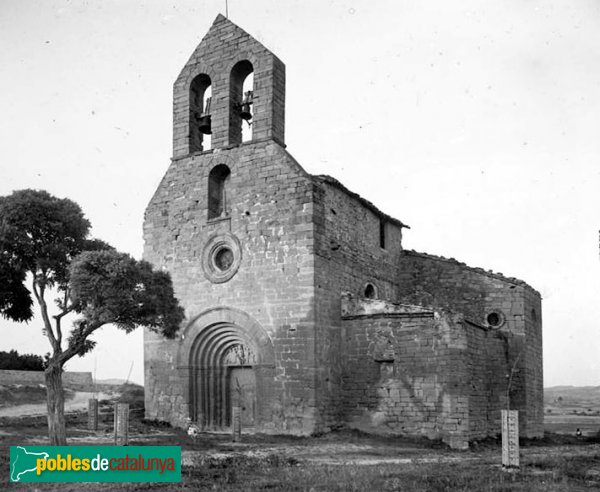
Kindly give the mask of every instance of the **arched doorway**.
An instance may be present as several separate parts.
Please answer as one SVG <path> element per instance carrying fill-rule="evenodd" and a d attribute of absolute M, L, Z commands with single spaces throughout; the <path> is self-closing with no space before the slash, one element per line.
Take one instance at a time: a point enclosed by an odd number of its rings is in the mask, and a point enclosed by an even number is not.
<path fill-rule="evenodd" d="M 186 329 L 182 337 L 179 355 L 179 359 L 188 369 L 189 418 L 204 429 L 211 430 L 221 430 L 229 427 L 231 423 L 232 406 L 237 405 L 241 407 L 242 427 L 247 428 L 257 427 L 268 411 L 269 403 L 264 396 L 273 383 L 273 348 L 270 338 L 261 326 L 246 314 L 240 311 L 227 308 L 215 308 L 204 313 L 194 320 Z"/>
<path fill-rule="evenodd" d="M 254 426 L 256 403 L 255 405 L 256 381 L 253 367 L 256 363 L 256 349 L 244 333 L 243 328 L 230 323 L 218 323 L 204 329 L 196 338 L 190 353 L 191 418 L 205 429 L 220 429 L 231 425 L 231 408 L 236 404 L 243 406 L 243 421 Z"/>

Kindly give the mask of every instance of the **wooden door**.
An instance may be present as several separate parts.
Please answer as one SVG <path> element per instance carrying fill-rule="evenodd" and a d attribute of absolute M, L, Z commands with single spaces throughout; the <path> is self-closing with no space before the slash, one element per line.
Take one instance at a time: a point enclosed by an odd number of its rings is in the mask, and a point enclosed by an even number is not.
<path fill-rule="evenodd" d="M 231 406 L 241 406 L 241 420 L 242 428 L 247 427 L 254 427 L 255 423 L 256 393 L 256 382 L 254 370 L 248 367 L 232 367 L 230 370 L 230 398 Z"/>

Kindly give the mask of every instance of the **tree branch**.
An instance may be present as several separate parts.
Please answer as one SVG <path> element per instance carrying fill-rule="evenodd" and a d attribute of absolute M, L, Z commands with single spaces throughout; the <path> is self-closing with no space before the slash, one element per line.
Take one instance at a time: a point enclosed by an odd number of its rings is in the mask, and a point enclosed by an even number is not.
<path fill-rule="evenodd" d="M 75 309 L 73 305 L 72 305 L 67 308 L 65 307 L 64 306 L 62 311 L 58 314 L 53 316 L 56 322 L 57 336 L 57 340 L 60 347 L 62 340 L 61 319 L 65 316 L 70 313 Z M 65 305 L 66 307 L 66 302 Z"/>
<path fill-rule="evenodd" d="M 57 306 L 63 311 L 70 309 L 69 307 L 68 309 L 69 296 L 68 287 L 65 287 L 64 290 L 63 298 L 62 300 L 57 298 L 56 301 Z M 64 313 L 59 316 L 64 316 Z"/>
<path fill-rule="evenodd" d="M 59 360 L 63 365 L 69 360 L 80 352 L 88 338 L 91 334 L 95 331 L 107 323 L 99 321 L 89 324 L 84 328 L 81 327 L 87 322 L 82 321 L 79 327 L 74 330 L 73 335 L 78 337 L 76 343 L 70 344 L 65 351 L 61 353 Z M 75 333 L 79 329 L 79 334 Z"/>
<path fill-rule="evenodd" d="M 61 317 L 55 316 L 55 321 L 57 334 L 56 339 L 57 337 L 57 343 L 60 347 L 62 340 L 61 320 Z"/>
<path fill-rule="evenodd" d="M 50 320 L 48 314 L 47 305 L 44 298 L 44 286 L 38 286 L 36 280 L 36 274 L 34 270 L 32 285 L 34 294 L 40 306 L 46 334 L 49 339 L 55 355 L 61 352 L 60 344 L 54 334 Z"/>
<path fill-rule="evenodd" d="M 73 306 L 69 306 L 68 308 L 64 309 L 58 314 L 53 316 L 54 319 L 59 320 L 61 319 L 68 314 L 74 311 L 75 307 Z"/>

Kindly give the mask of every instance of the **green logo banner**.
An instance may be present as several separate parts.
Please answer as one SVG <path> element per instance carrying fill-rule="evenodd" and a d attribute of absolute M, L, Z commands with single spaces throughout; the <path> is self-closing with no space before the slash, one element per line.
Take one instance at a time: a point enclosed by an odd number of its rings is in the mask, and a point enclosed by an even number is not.
<path fill-rule="evenodd" d="M 10 481 L 15 482 L 166 482 L 181 482 L 181 448 L 177 446 L 10 446 Z"/>

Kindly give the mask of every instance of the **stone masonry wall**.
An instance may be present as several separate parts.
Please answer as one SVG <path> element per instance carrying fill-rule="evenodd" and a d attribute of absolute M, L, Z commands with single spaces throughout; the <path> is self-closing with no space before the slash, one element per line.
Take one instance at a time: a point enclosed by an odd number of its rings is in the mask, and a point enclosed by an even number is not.
<path fill-rule="evenodd" d="M 187 320 L 191 322 L 205 310 L 219 306 L 241 310 L 257 321 L 268 334 L 275 349 L 275 364 L 268 402 L 261 401 L 272 413 L 263 416 L 258 428 L 266 431 L 310 433 L 315 427 L 315 384 L 313 288 L 314 282 L 312 181 L 281 146 L 271 140 L 242 145 L 225 151 L 215 151 L 174 160 L 147 208 L 144 229 L 145 245 L 144 258 L 171 273 L 176 294 L 186 311 Z M 146 406 L 147 416 L 182 424 L 189 413 L 189 361 L 178 359 L 179 340 L 166 341 L 147 331 L 145 337 Z M 205 277 L 201 264 L 203 247 L 214 233 L 233 233 L 241 243 L 242 257 L 238 272 L 226 283 L 214 284 Z M 207 197 L 208 173 L 217 164 L 226 164 L 231 171 L 227 202 L 229 210 L 226 219 L 207 220 Z"/>
<path fill-rule="evenodd" d="M 343 422 L 341 396 L 340 392 L 343 373 L 340 296 L 342 292 L 348 291 L 361 296 L 368 281 L 378 289 L 378 297 L 391 298 L 395 295 L 396 264 L 401 247 L 401 226 L 389 222 L 386 226 L 387 241 L 385 249 L 380 247 L 380 215 L 358 199 L 337 186 L 315 179 L 315 317 L 319 320 L 316 333 L 317 395 L 323 431 Z"/>
<path fill-rule="evenodd" d="M 464 448 L 468 446 L 469 428 L 469 395 L 467 353 L 467 335 L 459 316 L 449 317 L 429 312 L 370 314 L 344 317 L 342 328 L 343 337 L 342 418 L 349 426 L 369 432 L 402 435 L 425 436 L 432 439 L 442 439 L 453 447 Z"/>
<path fill-rule="evenodd" d="M 520 410 L 521 433 L 530 437 L 542 435 L 543 399 L 541 312 L 541 299 L 538 293 L 522 281 L 467 266 L 457 261 L 404 250 L 399 261 L 398 289 L 400 302 L 430 306 L 453 312 L 462 312 L 468 320 L 485 328 L 489 328 L 486 318 L 490 312 L 499 312 L 503 318 L 501 326 L 495 328 L 507 340 L 501 344 L 494 342 L 485 346 L 486 358 L 506 362 L 506 368 L 488 376 L 494 380 L 487 383 L 496 388 L 491 394 L 496 394 L 499 388 L 506 385 L 506 374 L 515 366 L 511 388 L 511 408 Z M 498 414 L 491 415 L 487 404 L 478 406 L 476 402 L 483 402 L 482 398 L 474 398 L 471 410 L 473 421 L 479 420 L 491 422 L 486 434 L 496 434 L 499 429 L 493 422 L 499 422 L 500 406 L 492 411 Z M 472 354 L 484 349 L 473 342 Z M 537 321 L 533 322 L 530 315 L 534 310 L 537 314 Z M 473 364 L 475 369 L 482 360 Z M 505 353 L 506 343 L 510 349 Z M 500 405 L 506 406 L 505 399 Z"/>
<path fill-rule="evenodd" d="M 524 289 L 524 317 L 525 331 L 523 359 L 523 367 L 525 382 L 525 406 L 527 410 L 527 421 L 526 436 L 531 437 L 538 437 L 543 436 L 543 362 L 542 315 L 541 296 L 531 289 Z"/>
<path fill-rule="evenodd" d="M 496 435 L 501 431 L 500 410 L 506 407 L 506 398 L 507 380 L 505 376 L 508 370 L 506 347 L 503 339 L 498 332 L 483 327 L 465 323 L 464 325 L 467 333 L 468 351 L 466 357 L 468 362 L 469 410 L 469 440 L 484 438 L 491 435 Z"/>
<path fill-rule="evenodd" d="M 183 425 L 200 393 L 193 374 L 201 369 L 191 357 L 193 343 L 184 339 L 186 333 L 197 337 L 209 332 L 197 323 L 248 323 L 233 329 L 239 339 L 253 339 L 254 348 L 269 350 L 268 364 L 255 367 L 258 411 L 257 430 L 282 432 L 307 433 L 314 431 L 316 421 L 314 339 L 313 182 L 284 149 L 285 65 L 265 47 L 223 16 L 219 15 L 180 73 L 174 85 L 173 161 L 147 209 L 144 227 L 145 247 L 144 258 L 171 272 L 176 293 L 186 311 L 188 325 L 181 331 L 180 340 L 166 341 L 145 331 L 146 408 L 149 417 L 162 419 Z M 211 151 L 199 151 L 195 121 L 200 93 L 195 93 L 192 109 L 191 90 L 196 79 L 205 87 L 208 79 L 211 85 Z M 211 244 L 225 239 L 233 242 L 238 269 L 234 275 L 216 282 L 207 271 L 207 252 Z M 236 106 L 239 102 L 242 75 L 236 67 L 245 73 L 253 71 L 252 140 L 242 144 L 239 125 L 243 124 Z M 208 173 L 218 165 L 226 165 L 230 172 L 220 197 L 226 210 L 208 213 Z"/>

